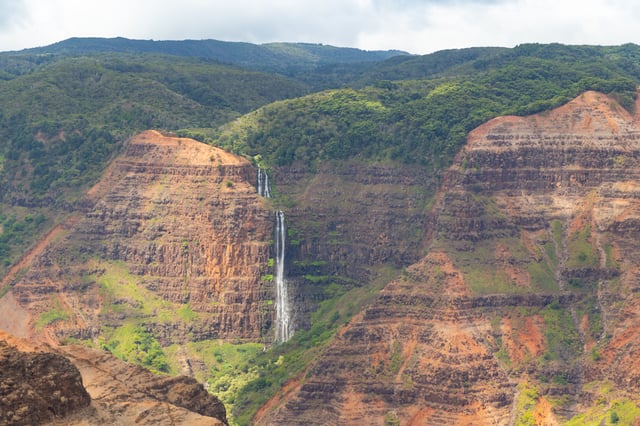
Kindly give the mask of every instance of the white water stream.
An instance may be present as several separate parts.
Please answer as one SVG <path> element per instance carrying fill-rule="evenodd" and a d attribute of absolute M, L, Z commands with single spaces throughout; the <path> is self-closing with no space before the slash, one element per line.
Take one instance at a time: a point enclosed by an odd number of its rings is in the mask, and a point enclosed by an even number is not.
<path fill-rule="evenodd" d="M 258 194 L 263 197 L 267 198 L 271 198 L 270 188 L 269 181 L 269 177 L 267 173 L 262 169 L 258 165 L 257 176 L 257 184 Z"/>
<path fill-rule="evenodd" d="M 282 343 L 287 341 L 292 337 L 291 309 L 288 292 L 287 282 L 284 275 L 285 267 L 285 251 L 286 231 L 284 215 L 282 211 L 276 211 L 276 218 L 275 259 L 274 264 L 275 270 L 274 279 L 276 286 L 276 300 L 275 339 L 276 343 Z"/>

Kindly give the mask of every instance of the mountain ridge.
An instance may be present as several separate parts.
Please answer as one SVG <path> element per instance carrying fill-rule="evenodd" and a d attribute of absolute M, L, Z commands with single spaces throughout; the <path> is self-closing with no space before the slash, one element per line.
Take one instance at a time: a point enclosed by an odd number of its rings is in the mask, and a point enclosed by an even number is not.
<path fill-rule="evenodd" d="M 288 74 L 312 69 L 317 66 L 335 64 L 377 62 L 393 56 L 409 54 L 398 50 L 378 51 L 367 51 L 358 49 L 310 43 L 271 43 L 259 44 L 214 40 L 139 40 L 120 37 L 112 38 L 81 38 L 75 37 L 45 46 L 4 53 L 17 54 L 36 54 L 75 55 L 102 53 L 153 53 L 206 59 L 260 71 L 278 72 Z"/>

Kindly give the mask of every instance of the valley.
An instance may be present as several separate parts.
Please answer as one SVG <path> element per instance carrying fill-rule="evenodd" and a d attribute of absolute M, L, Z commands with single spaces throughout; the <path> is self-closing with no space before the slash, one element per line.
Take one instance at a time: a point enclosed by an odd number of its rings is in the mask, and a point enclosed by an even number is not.
<path fill-rule="evenodd" d="M 307 61 L 286 75 L 267 74 L 272 88 L 252 97 L 263 73 L 283 68 L 280 63 L 251 72 L 225 70 L 226 78 L 248 78 L 246 103 L 212 102 L 217 86 L 204 74 L 223 71 L 201 59 L 154 55 L 146 69 L 128 55 L 144 44 L 109 40 L 124 49 L 106 71 L 105 52 L 90 53 L 99 39 L 69 44 L 81 46 L 82 60 L 56 45 L 47 61 L 1 82 L 5 94 L 26 83 L 63 70 L 84 70 L 76 84 L 112 88 L 145 76 L 144 115 L 121 111 L 106 120 L 103 108 L 47 116 L 3 111 L 1 215 L 0 339 L 5 360 L 16 359 L 12 351 L 48 354 L 85 387 L 73 391 L 79 405 L 32 422 L 60 424 L 94 424 L 117 421 L 151 424 L 404 424 L 557 425 L 632 423 L 640 418 L 640 366 L 635 356 L 640 342 L 637 303 L 640 129 L 637 87 L 640 83 L 640 52 L 634 45 L 608 48 L 525 45 L 514 48 L 442 52 L 422 57 L 379 58 L 350 69 L 338 87 L 321 90 L 308 82 L 322 69 Z M 172 60 L 179 64 L 185 85 L 171 79 L 163 70 Z M 83 88 L 60 89 L 82 106 Z M 548 70 L 543 78 L 530 70 Z"/>

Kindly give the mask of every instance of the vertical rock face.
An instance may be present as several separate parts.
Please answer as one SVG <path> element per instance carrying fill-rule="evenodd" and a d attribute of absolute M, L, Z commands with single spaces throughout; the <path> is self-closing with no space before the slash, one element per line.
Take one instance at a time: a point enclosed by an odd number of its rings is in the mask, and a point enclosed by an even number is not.
<path fill-rule="evenodd" d="M 588 92 L 556 110 L 528 117 L 499 117 L 474 130 L 446 177 L 424 231 L 430 236 L 428 254 L 387 285 L 374 303 L 345 327 L 306 375 L 306 379 L 256 421 L 267 424 L 484 424 L 514 424 L 523 414 L 522 389 L 535 388 L 548 423 L 568 418 L 599 396 L 586 382 L 610 380 L 622 394 L 636 395 L 640 384 L 640 365 L 635 355 L 640 348 L 640 312 L 638 306 L 640 250 L 640 121 L 603 94 Z M 546 397 L 555 401 L 550 409 Z"/>
<path fill-rule="evenodd" d="M 425 226 L 425 205 L 436 187 L 436 177 L 427 175 L 419 166 L 400 166 L 396 164 L 320 163 L 314 173 L 294 167 L 277 169 L 273 180 L 278 193 L 295 200 L 297 208 L 286 211 L 287 216 L 296 228 L 292 229 L 293 239 L 302 241 L 300 245 L 292 245 L 290 250 L 295 258 L 323 260 L 328 264 L 323 272 L 347 276 L 353 279 L 367 281 L 371 272 L 371 266 L 386 264 L 401 266 L 418 260 Z"/>
<path fill-rule="evenodd" d="M 118 158 L 112 163 L 99 183 L 89 191 L 83 212 L 72 217 L 62 226 L 59 234 L 33 256 L 33 261 L 19 274 L 13 276 L 12 296 L 31 313 L 35 329 L 54 331 L 59 336 L 94 337 L 103 325 L 116 327 L 128 318 L 143 318 L 147 328 L 165 344 L 212 338 L 259 338 L 268 329 L 272 315 L 263 300 L 271 298 L 260 277 L 265 274 L 270 255 L 273 221 L 271 209 L 255 190 L 255 169 L 244 159 L 192 140 L 166 137 L 150 130 L 132 139 Z"/>

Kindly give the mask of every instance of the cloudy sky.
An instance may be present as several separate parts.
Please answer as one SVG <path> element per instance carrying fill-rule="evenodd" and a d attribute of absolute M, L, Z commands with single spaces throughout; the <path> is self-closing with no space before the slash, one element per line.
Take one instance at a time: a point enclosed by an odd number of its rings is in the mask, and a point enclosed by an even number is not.
<path fill-rule="evenodd" d="M 477 46 L 512 46 L 526 42 L 611 45 L 631 42 L 640 44 L 640 2 L 632 0 L 280 0 L 0 0 L 0 51 L 14 50 L 45 45 L 74 36 L 122 37 L 154 40 L 212 39 L 258 43 L 277 41 L 301 41 L 362 48 L 367 50 L 396 49 L 422 54 L 444 49 Z"/>

